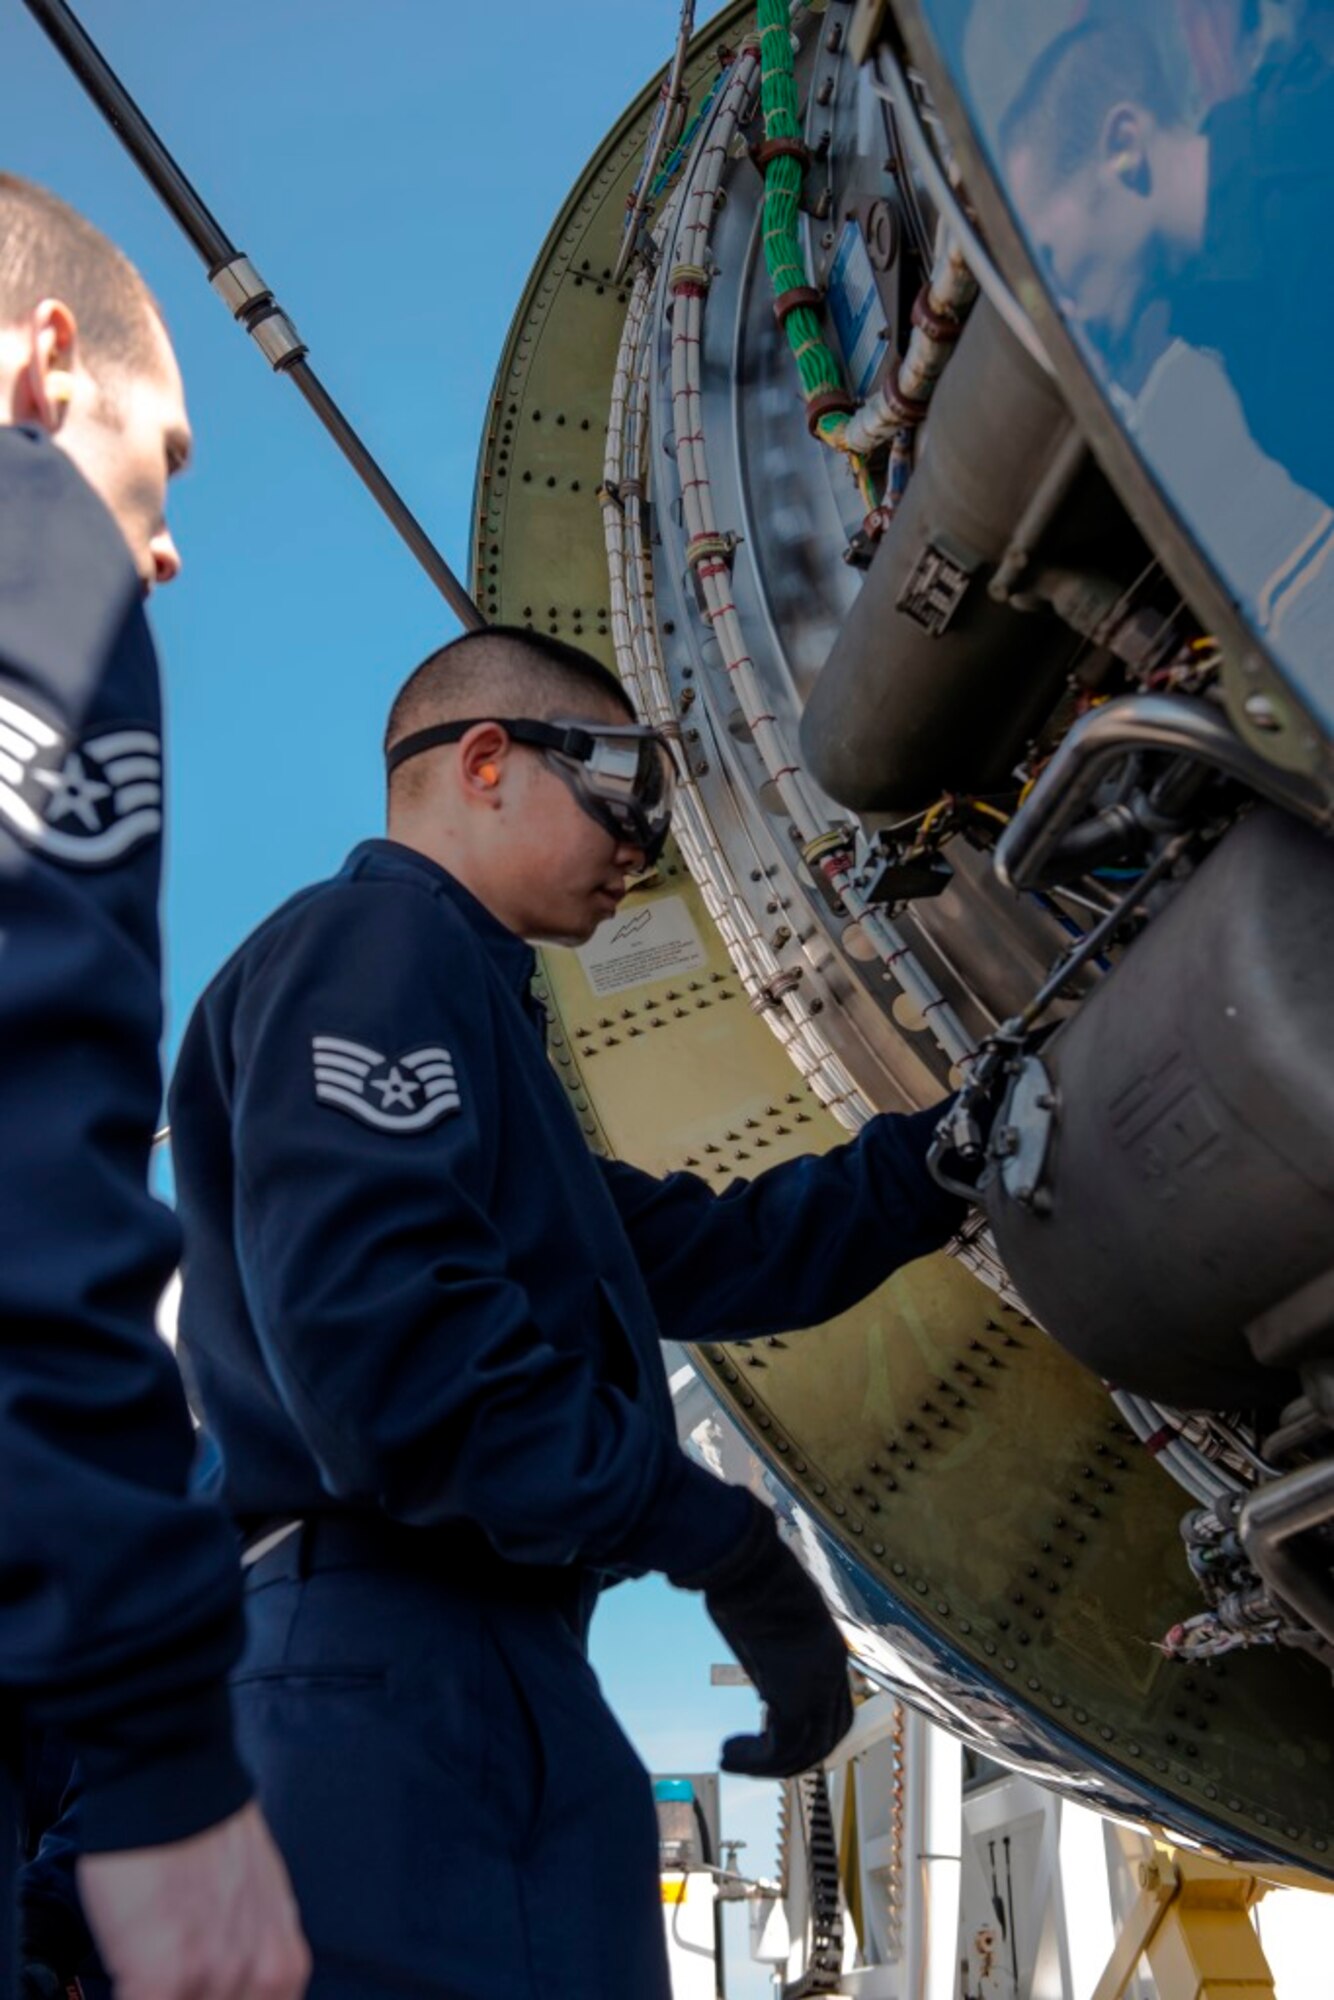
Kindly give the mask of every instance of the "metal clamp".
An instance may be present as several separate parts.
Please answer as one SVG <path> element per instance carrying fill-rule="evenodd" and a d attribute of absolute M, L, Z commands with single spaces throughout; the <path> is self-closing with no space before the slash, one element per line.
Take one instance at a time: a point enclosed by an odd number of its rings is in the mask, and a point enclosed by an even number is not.
<path fill-rule="evenodd" d="M 1038 1055 L 1024 1056 L 991 1136 L 989 1152 L 999 1163 L 999 1179 L 1008 1197 L 1039 1214 L 1050 1212 L 1051 1195 L 1042 1182 L 1054 1133 L 1057 1102 L 1055 1086 Z"/>
<path fill-rule="evenodd" d="M 780 1007 L 784 996 L 794 991 L 803 981 L 803 968 L 797 967 L 780 971 L 761 985 L 758 993 L 751 1001 L 752 1012 L 762 1014 Z"/>

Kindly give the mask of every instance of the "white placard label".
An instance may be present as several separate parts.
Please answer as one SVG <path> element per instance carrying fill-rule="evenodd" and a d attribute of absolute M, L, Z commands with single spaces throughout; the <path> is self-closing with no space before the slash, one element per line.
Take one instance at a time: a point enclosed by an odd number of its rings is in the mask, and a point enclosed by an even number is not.
<path fill-rule="evenodd" d="M 684 898 L 674 895 L 621 913 L 603 923 L 577 954 L 595 995 L 603 996 L 622 992 L 629 988 L 696 971 L 707 966 L 707 954 Z"/>

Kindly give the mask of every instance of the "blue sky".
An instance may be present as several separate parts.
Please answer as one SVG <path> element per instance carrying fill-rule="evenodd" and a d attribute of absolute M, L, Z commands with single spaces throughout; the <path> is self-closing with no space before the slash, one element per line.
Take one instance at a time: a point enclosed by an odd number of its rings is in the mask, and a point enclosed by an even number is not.
<path fill-rule="evenodd" d="M 580 0 L 575 10 L 524 0 L 497 9 L 419 0 L 354 0 L 82 0 L 81 18 L 233 238 L 254 260 L 309 341 L 313 363 L 462 575 L 483 406 L 512 311 L 556 208 L 603 133 L 671 52 L 677 0 Z M 201 986 L 247 929 L 293 889 L 332 870 L 356 840 L 380 828 L 379 736 L 390 694 L 417 659 L 454 629 L 447 612 L 288 384 L 274 378 L 207 288 L 201 266 L 17 0 L 5 0 L 1 43 L 6 83 L 4 166 L 54 187 L 126 248 L 163 301 L 186 376 L 197 455 L 171 506 L 185 571 L 152 610 L 166 673 L 171 773 L 166 910 L 170 1041 L 174 1046 Z M 751 1725 L 753 1696 L 708 1688 L 708 1666 L 724 1652 L 695 1602 L 653 1581 L 617 1592 L 604 1608 L 594 1650 L 606 1687 L 647 1761 L 657 1769 L 711 1766 L 722 1734 Z M 774 1789 L 729 1783 L 724 1813 L 753 1867 L 773 1866 Z M 743 1975 L 739 1938 L 729 2000 L 768 1992 L 759 1970 Z"/>

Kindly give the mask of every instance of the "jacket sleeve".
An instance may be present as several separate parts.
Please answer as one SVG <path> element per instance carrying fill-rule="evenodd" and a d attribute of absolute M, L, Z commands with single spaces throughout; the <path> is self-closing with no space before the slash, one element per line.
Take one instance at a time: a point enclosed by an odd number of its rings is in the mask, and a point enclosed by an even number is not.
<path fill-rule="evenodd" d="M 321 893 L 290 922 L 267 958 L 253 964 L 231 1028 L 232 1111 L 242 1284 L 268 1369 L 332 1496 L 416 1525 L 471 1522 L 507 1560 L 686 1570 L 712 1566 L 749 1519 L 746 1498 L 691 1463 L 649 1413 L 597 1375 L 585 1330 L 547 1327 L 512 1270 L 506 1236 L 525 1219 L 497 1212 L 493 1197 L 500 1146 L 523 1147 L 523 1131 L 502 1132 L 501 1060 L 487 966 L 466 924 L 419 888 L 382 881 L 346 883 Z M 415 1127 L 389 1116 L 355 1073 L 359 1060 L 426 1053 L 436 1095 L 413 1089 Z M 188 1120 L 188 1104 L 175 1102 L 175 1123 Z"/>
<path fill-rule="evenodd" d="M 603 1160 L 605 1178 L 639 1261 L 665 1337 L 686 1341 L 762 1336 L 817 1325 L 852 1307 L 902 1265 L 944 1246 L 968 1214 L 966 1204 L 938 1187 L 926 1168 L 926 1154 L 943 1106 L 917 1113 L 874 1116 L 853 1140 L 828 1152 L 778 1164 L 749 1181 L 736 1181 L 718 1194 L 699 1176 L 684 1171 L 660 1179 L 621 1161 Z"/>
<path fill-rule="evenodd" d="M 251 1788 L 232 1746 L 225 1673 L 240 1643 L 239 1576 L 232 1536 L 220 1513 L 186 1496 L 193 1435 L 176 1367 L 155 1326 L 155 1305 L 176 1261 L 174 1220 L 147 1191 L 151 1136 L 159 1109 L 158 833 L 142 820 L 130 848 L 90 837 L 83 860 L 77 810 L 42 817 L 42 804 L 74 770 L 81 746 L 130 723 L 141 734 L 158 726 L 156 668 L 132 568 L 113 521 L 59 452 L 0 430 L 0 539 L 7 557 L 0 591 L 0 983 L 0 1525 L 0 1686 L 34 1721 L 63 1727 L 85 1771 L 84 1842 L 90 1850 L 151 1845 L 192 1835 L 241 1806 Z"/>

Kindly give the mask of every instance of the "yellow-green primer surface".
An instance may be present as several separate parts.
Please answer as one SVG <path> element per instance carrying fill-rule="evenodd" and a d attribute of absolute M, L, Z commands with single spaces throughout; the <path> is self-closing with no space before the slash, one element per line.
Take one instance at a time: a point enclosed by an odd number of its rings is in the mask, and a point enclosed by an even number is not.
<path fill-rule="evenodd" d="M 1299 1656 L 1248 1653 L 1204 1669 L 1167 1663 L 1153 1642 L 1200 1603 L 1184 1562 L 1177 1525 L 1188 1499 L 1123 1429 L 1101 1385 L 952 1260 L 940 1255 L 904 1270 L 854 1313 L 780 1342 L 707 1346 L 694 1357 L 729 1410 L 803 1503 L 1010 1704 L 1025 1705 L 1132 1784 L 1206 1815 L 1237 1840 L 1279 1849 L 1324 1874 L 1334 1872 L 1334 1693 L 1323 1670 Z M 497 375 L 479 469 L 474 527 L 474 588 L 487 618 L 550 630 L 612 663 L 599 488 L 610 387 L 626 295 L 609 284 L 626 200 L 638 168 L 656 80 L 605 140 L 559 215 L 519 307 Z M 599 999 L 574 953 L 546 953 L 543 976 L 553 1017 L 552 1054 L 592 1143 L 658 1171 L 687 1164 L 719 1183 L 846 1137 L 809 1092 L 745 997 L 689 877 L 671 850 L 643 899 L 684 896 L 709 953 L 708 967 Z M 686 75 L 696 102 L 715 71 L 717 47 L 753 25 L 745 6 L 728 9 L 696 41 Z"/>

